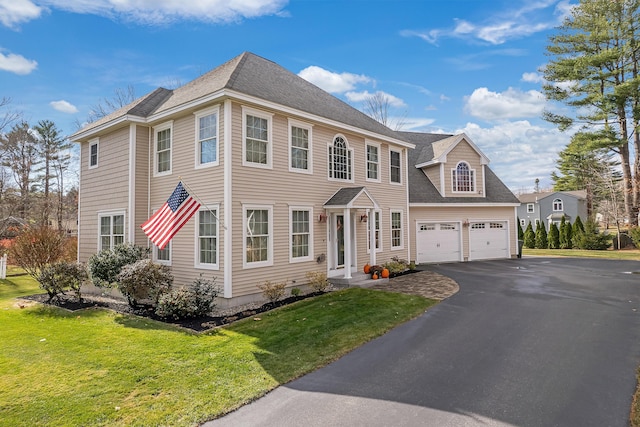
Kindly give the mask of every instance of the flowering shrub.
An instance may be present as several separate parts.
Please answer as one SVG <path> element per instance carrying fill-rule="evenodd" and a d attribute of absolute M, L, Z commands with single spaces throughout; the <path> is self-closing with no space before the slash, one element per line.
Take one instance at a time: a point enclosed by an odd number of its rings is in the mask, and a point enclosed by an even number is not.
<path fill-rule="evenodd" d="M 44 267 L 41 271 L 37 279 L 41 288 L 47 292 L 50 301 L 66 290 L 72 290 L 75 294 L 78 301 L 81 301 L 81 287 L 88 277 L 86 270 L 82 264 L 65 262 L 60 262 Z"/>
<path fill-rule="evenodd" d="M 205 279 L 202 276 L 195 280 L 190 288 L 182 288 L 160 295 L 156 309 L 156 314 L 161 317 L 166 318 L 170 317 L 177 320 L 187 318 L 195 318 L 204 316 L 211 312 L 215 306 L 214 302 L 219 292 L 218 288 L 215 285 L 215 277 L 213 281 Z"/>
<path fill-rule="evenodd" d="M 125 265 L 117 276 L 115 281 L 120 292 L 127 298 L 128 302 L 131 307 L 136 307 L 138 303 L 144 300 L 150 301 L 153 306 L 157 305 L 160 296 L 170 290 L 173 280 L 169 267 L 154 263 L 148 259 L 143 259 L 131 264 Z"/>
<path fill-rule="evenodd" d="M 132 264 L 140 260 L 148 258 L 149 253 L 149 249 L 136 246 L 129 243 L 116 245 L 113 249 L 102 250 L 98 253 L 91 256 L 88 261 L 88 268 L 90 277 L 95 285 L 101 287 L 109 287 L 117 282 L 117 276 L 125 265 Z"/>

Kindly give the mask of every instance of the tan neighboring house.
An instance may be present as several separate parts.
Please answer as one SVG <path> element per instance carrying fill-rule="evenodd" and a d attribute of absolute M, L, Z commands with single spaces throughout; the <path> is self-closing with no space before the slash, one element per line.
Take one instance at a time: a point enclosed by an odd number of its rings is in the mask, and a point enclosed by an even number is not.
<path fill-rule="evenodd" d="M 71 139 L 80 145 L 80 169 L 78 259 L 85 263 L 92 254 L 123 242 L 152 246 L 139 226 L 164 204 L 180 180 L 203 205 L 163 250 L 152 247 L 153 260 L 170 266 L 177 284 L 187 285 L 201 274 L 215 278 L 227 306 L 263 298 L 257 284 L 286 281 L 289 287 L 305 285 L 307 272 L 319 271 L 342 283 L 359 280 L 363 264 L 382 264 L 396 257 L 421 263 L 514 257 L 516 253 L 515 198 L 487 166 L 488 160 L 468 137 L 399 132 L 390 129 L 277 64 L 250 53 L 245 53 L 175 90 L 160 88 L 75 133 Z"/>
<path fill-rule="evenodd" d="M 516 197 L 489 168 L 489 160 L 466 134 L 448 135 L 400 132 L 405 139 L 415 145 L 415 149 L 409 152 L 409 232 L 412 237 L 411 251 L 413 259 L 418 263 L 431 263 L 514 258 L 518 255 L 517 232 L 517 208 L 520 204 Z"/>

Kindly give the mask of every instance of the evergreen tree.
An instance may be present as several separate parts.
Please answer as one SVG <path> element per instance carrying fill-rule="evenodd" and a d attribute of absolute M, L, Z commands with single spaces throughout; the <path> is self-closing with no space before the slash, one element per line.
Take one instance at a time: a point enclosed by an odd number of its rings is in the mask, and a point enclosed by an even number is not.
<path fill-rule="evenodd" d="M 524 238 L 524 232 L 521 225 L 520 220 L 521 219 L 517 218 L 517 230 L 518 240 L 523 240 Z"/>
<path fill-rule="evenodd" d="M 581 237 L 585 230 L 582 222 L 580 217 L 578 215 L 572 227 L 572 247 L 579 248 L 579 244 L 578 244 Z"/>
<path fill-rule="evenodd" d="M 559 231 L 559 241 L 560 249 L 572 249 L 572 244 L 571 240 L 572 236 L 572 231 L 570 222 L 567 221 L 564 215 L 561 220 Z"/>
<path fill-rule="evenodd" d="M 610 245 L 610 237 L 599 232 L 596 224 L 592 221 L 586 221 L 584 232 L 580 234 L 577 240 L 577 246 L 579 249 L 590 250 L 606 250 Z"/>
<path fill-rule="evenodd" d="M 535 233 L 532 226 L 531 222 L 529 222 L 524 233 L 524 246 L 527 248 L 531 249 L 535 248 Z"/>
<path fill-rule="evenodd" d="M 548 247 L 548 239 L 546 229 L 542 222 L 538 222 L 536 231 L 535 236 L 535 248 L 538 249 L 547 249 Z"/>
<path fill-rule="evenodd" d="M 558 228 L 554 222 L 550 226 L 549 230 L 548 239 L 548 248 L 551 249 L 559 249 L 560 247 L 559 231 Z"/>

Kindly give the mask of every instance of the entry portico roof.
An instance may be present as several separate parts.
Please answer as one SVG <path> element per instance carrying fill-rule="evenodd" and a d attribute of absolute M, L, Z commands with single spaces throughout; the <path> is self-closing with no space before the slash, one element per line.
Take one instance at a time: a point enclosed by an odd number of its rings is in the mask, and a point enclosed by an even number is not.
<path fill-rule="evenodd" d="M 365 187 L 343 187 L 336 192 L 324 205 L 325 208 L 358 208 L 362 209 L 371 208 L 378 209 L 379 205 L 369 193 Z"/>

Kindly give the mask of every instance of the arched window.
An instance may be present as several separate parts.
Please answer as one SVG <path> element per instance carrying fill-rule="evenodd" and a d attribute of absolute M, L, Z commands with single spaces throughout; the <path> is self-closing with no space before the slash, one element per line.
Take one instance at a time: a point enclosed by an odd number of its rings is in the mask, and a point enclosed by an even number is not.
<path fill-rule="evenodd" d="M 329 178 L 341 180 L 346 180 L 350 181 L 352 178 L 352 153 L 347 144 L 346 140 L 340 136 L 336 136 L 333 142 L 333 145 L 329 147 Z"/>
<path fill-rule="evenodd" d="M 563 211 L 563 202 L 561 199 L 557 198 L 553 200 L 553 211 L 560 212 L 558 211 Z"/>
<path fill-rule="evenodd" d="M 475 189 L 474 170 L 470 169 L 469 164 L 465 162 L 460 162 L 452 172 L 452 183 L 453 191 L 458 192 L 473 192 Z"/>

